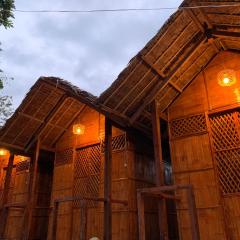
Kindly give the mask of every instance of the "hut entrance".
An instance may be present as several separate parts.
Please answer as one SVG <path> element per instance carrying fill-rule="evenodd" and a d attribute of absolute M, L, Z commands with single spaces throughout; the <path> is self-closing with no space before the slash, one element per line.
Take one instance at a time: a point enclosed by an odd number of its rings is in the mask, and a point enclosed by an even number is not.
<path fill-rule="evenodd" d="M 216 167 L 217 174 L 223 201 L 226 225 L 229 228 L 227 232 L 232 235 L 228 237 L 234 236 L 238 237 L 233 239 L 240 239 L 240 231 L 239 233 L 240 225 L 239 219 L 240 209 L 240 164 L 240 109 L 235 109 L 230 111 L 218 113 L 213 115 L 210 115 L 209 118 L 211 129 L 212 145 Z"/>
<path fill-rule="evenodd" d="M 93 145 L 83 148 L 77 150 L 74 165 L 74 178 L 73 197 L 80 197 L 97 199 L 99 196 L 100 176 L 101 156 L 100 144 Z M 86 202 L 86 206 L 81 206 L 81 201 L 77 200 L 73 202 L 73 232 L 74 238 L 78 238 L 78 236 L 83 236 L 89 239 L 92 237 L 96 237 L 101 238 L 101 230 L 103 229 L 102 222 L 103 213 L 102 208 L 102 203 L 95 201 L 90 200 Z M 81 216 L 84 214 L 86 216 Z M 85 223 L 81 222 L 81 218 L 83 222 Z"/>
<path fill-rule="evenodd" d="M 38 167 L 36 187 L 35 200 L 35 208 L 33 212 L 32 222 L 31 227 L 31 234 L 30 232 L 31 239 L 37 239 L 42 240 L 47 239 L 48 228 L 50 203 L 51 199 L 52 185 L 53 178 L 54 160 L 54 153 L 46 151 L 41 150 L 40 153 L 38 163 Z"/>

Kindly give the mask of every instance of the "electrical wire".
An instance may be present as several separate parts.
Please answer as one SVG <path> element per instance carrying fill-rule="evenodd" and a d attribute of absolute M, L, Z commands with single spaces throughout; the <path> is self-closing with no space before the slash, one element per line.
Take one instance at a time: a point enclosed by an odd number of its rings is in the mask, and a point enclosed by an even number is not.
<path fill-rule="evenodd" d="M 154 11 L 171 10 L 175 10 L 194 9 L 215 8 L 221 8 L 236 7 L 240 7 L 240 3 L 235 3 L 237 4 L 229 4 L 215 5 L 217 4 L 211 5 L 200 5 L 196 6 L 176 7 L 168 7 L 148 8 L 129 8 L 109 9 L 100 9 L 80 10 L 32 10 L 16 9 L 12 10 L 13 12 L 28 13 L 89 13 L 108 12 L 121 12 L 140 11 Z"/>

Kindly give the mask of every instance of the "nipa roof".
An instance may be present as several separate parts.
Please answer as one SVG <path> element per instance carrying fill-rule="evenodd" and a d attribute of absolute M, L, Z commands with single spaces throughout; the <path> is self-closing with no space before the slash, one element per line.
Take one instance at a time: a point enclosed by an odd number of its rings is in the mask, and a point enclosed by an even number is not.
<path fill-rule="evenodd" d="M 103 113 L 122 125 L 132 125 L 146 133 L 151 132 L 151 112 L 150 103 L 156 98 L 160 112 L 164 118 L 166 110 L 200 72 L 220 51 L 229 50 L 240 50 L 240 0 L 230 1 L 205 0 L 197 1 L 185 0 L 180 7 L 199 6 L 213 6 L 209 7 L 186 9 L 180 9 L 172 15 L 152 40 L 132 59 L 128 65 L 119 75 L 115 82 L 98 98 L 73 86 L 68 82 L 55 78 L 40 78 L 31 90 L 15 113 L 0 132 L 0 144 L 11 147 L 22 149 L 28 149 L 38 135 L 42 135 L 44 143 L 53 145 L 70 125 L 74 118 L 86 104 Z M 221 8 L 215 6 L 230 4 L 233 6 Z"/>
<path fill-rule="evenodd" d="M 98 99 L 99 103 L 111 109 L 124 117 L 131 123 L 138 122 L 138 125 L 150 129 L 151 125 L 149 116 L 150 109 L 149 105 L 153 99 L 157 100 L 159 110 L 163 116 L 166 110 L 170 105 L 184 90 L 189 84 L 200 72 L 220 51 L 227 50 L 240 50 L 240 0 L 226 1 L 209 0 L 193 1 L 187 0 L 182 3 L 181 7 L 198 6 L 213 6 L 209 7 L 179 10 L 172 15 L 152 40 L 133 58 L 125 69 L 120 74 L 117 79 Z M 229 7 L 219 8 L 220 5 L 225 5 L 227 4 L 233 5 Z"/>
<path fill-rule="evenodd" d="M 47 146 L 52 147 L 69 127 L 77 116 L 83 109 L 85 105 L 95 108 L 96 97 L 72 85 L 68 82 L 55 77 L 41 77 L 34 85 L 12 117 L 8 120 L 0 132 L 0 145 L 10 148 L 21 150 L 29 149 L 39 136 L 41 139 L 41 144 Z"/>

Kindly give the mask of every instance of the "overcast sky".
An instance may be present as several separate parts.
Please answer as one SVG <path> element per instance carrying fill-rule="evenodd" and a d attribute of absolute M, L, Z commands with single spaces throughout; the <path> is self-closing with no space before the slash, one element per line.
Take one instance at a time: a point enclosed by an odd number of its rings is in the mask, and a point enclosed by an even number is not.
<path fill-rule="evenodd" d="M 148 41 L 154 36 L 163 24 L 166 19 L 173 13 L 173 9 L 153 12 L 139 12 L 87 13 L 83 14 L 75 13 L 15 13 L 14 28 L 5 30 L 2 26 L 0 29 L 0 39 L 4 51 L 0 53 L 0 69 L 3 69 L 8 76 L 14 78 L 5 89 L 6 94 L 13 95 L 14 107 L 18 106 L 21 101 L 29 89 L 40 76 L 54 76 L 62 78 L 71 82 L 79 87 L 92 93 L 98 95 L 103 91 L 112 83 L 134 55 L 143 48 Z M 25 0 L 16 0 L 15 4 L 17 9 L 32 10 L 38 10 L 42 9 L 53 10 L 75 10 L 98 9 L 129 8 L 172 7 L 177 7 L 182 2 L 179 0 L 170 0 L 166 1 L 154 0 L 123 0 L 119 1 L 101 0 L 70 0 L 66 1 L 62 0 L 43 0 L 39 1 Z"/>

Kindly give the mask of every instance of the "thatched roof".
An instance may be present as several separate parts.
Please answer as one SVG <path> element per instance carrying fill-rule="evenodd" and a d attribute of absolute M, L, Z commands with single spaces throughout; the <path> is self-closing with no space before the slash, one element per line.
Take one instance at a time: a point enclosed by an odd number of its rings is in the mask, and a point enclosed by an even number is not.
<path fill-rule="evenodd" d="M 230 7 L 218 8 L 182 9 L 172 15 L 156 35 L 130 62 L 126 68 L 122 71 L 115 82 L 104 92 L 103 92 L 98 100 L 99 104 L 106 106 L 124 117 L 127 121 L 150 128 L 149 111 L 149 105 L 153 99 L 157 100 L 160 112 L 164 115 L 165 111 L 171 104 L 184 90 L 189 84 L 200 72 L 220 51 L 227 50 L 240 50 L 240 6 L 232 6 Z M 181 7 L 189 6 L 233 4 L 240 3 L 240 0 L 231 1 L 211 0 L 193 1 L 187 0 L 182 3 Z"/>
<path fill-rule="evenodd" d="M 21 104 L 10 119 L 6 123 L 0 132 L 0 145 L 3 146 L 24 151 L 29 149 L 39 136 L 41 139 L 41 144 L 52 148 L 57 141 L 70 126 L 79 113 L 80 114 L 85 105 L 95 108 L 96 97 L 87 92 L 82 90 L 77 87 L 72 85 L 68 82 L 58 78 L 50 77 L 41 77 L 30 90 Z"/>
<path fill-rule="evenodd" d="M 37 137 L 43 136 L 43 144 L 51 146 L 58 140 L 86 104 L 87 105 L 106 115 L 122 126 L 132 126 L 146 133 L 151 132 L 151 109 L 149 105 L 153 100 L 157 99 L 159 110 L 164 118 L 166 110 L 171 104 L 184 90 L 210 61 L 222 50 L 240 51 L 240 6 L 234 6 L 221 8 L 217 7 L 196 9 L 181 9 L 172 15 L 152 40 L 132 59 L 128 65 L 119 75 L 115 82 L 98 98 L 58 78 L 42 78 L 38 80 L 15 113 L 0 132 L 0 145 L 22 150 L 28 149 Z M 230 1 L 222 0 L 195 1 L 185 0 L 180 7 L 200 5 L 223 5 L 240 3 L 240 0 Z"/>

